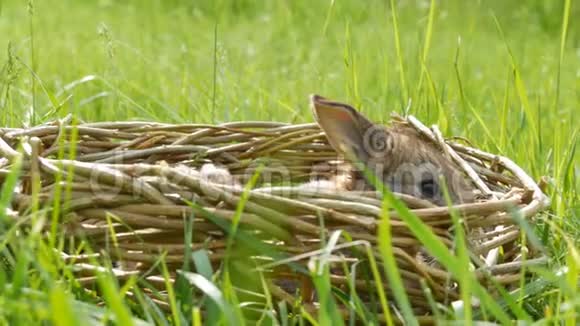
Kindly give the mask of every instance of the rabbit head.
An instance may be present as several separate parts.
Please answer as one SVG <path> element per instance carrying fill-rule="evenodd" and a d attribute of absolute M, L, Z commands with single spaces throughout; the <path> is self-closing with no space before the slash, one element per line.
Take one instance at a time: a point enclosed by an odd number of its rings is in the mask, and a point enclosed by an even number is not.
<path fill-rule="evenodd" d="M 413 128 L 405 124 L 397 123 L 390 126 L 386 126 L 373 123 L 351 106 L 330 100 L 317 95 L 311 95 L 310 102 L 317 122 L 326 135 L 329 143 L 338 153 L 346 158 L 352 166 L 359 167 L 363 166 L 374 173 L 380 181 L 392 191 L 410 195 L 427 200 L 441 206 L 446 204 L 440 177 L 443 177 L 453 204 L 473 202 L 473 186 L 467 181 L 456 164 L 446 157 L 436 145 L 425 139 Z M 355 188 L 359 190 L 372 189 L 369 183 L 362 177 L 354 177 L 350 189 Z"/>

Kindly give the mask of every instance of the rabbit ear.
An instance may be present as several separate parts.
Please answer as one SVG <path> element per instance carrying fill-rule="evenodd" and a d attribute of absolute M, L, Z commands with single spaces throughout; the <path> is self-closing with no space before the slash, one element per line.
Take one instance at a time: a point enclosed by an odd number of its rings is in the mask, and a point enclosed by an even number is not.
<path fill-rule="evenodd" d="M 311 95 L 310 100 L 311 107 L 313 111 L 318 124 L 325 133 L 330 144 L 337 152 L 347 156 L 352 156 L 364 162 L 369 159 L 369 153 L 365 147 L 365 137 L 369 131 L 373 128 L 374 124 L 350 106 L 342 103 L 331 101 L 318 95 Z"/>

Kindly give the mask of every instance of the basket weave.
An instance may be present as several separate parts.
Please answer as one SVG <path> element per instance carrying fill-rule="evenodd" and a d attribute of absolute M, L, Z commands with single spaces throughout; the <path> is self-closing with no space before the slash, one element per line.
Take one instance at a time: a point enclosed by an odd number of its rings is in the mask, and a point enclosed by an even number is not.
<path fill-rule="evenodd" d="M 322 178 L 331 176 L 335 171 L 337 156 L 316 124 L 291 125 L 273 122 L 236 122 L 217 125 L 191 124 L 176 125 L 151 122 L 112 122 L 71 124 L 70 118 L 27 129 L 0 128 L 0 183 L 5 178 L 11 165 L 20 155 L 15 149 L 22 145 L 24 161 L 20 185 L 14 195 L 12 216 L 17 219 L 27 215 L 35 204 L 32 194 L 37 190 L 40 195 L 39 207 L 51 210 L 57 190 L 61 195 L 60 217 L 63 234 L 79 243 L 87 240 L 94 253 L 65 250 L 61 253 L 66 261 L 73 263 L 80 284 L 89 287 L 95 282 L 98 268 L 94 263 L 105 257 L 121 262 L 120 267 L 112 269 L 119 280 L 138 275 L 161 290 L 165 287 L 160 268 L 152 268 L 162 255 L 174 280 L 175 270 L 182 267 L 187 249 L 184 245 L 184 227 L 193 221 L 191 250 L 206 249 L 216 269 L 226 256 L 228 227 L 236 218 L 236 207 L 244 195 L 242 188 L 205 182 L 193 170 L 210 161 L 225 167 L 244 184 L 259 170 L 258 184 L 249 193 L 239 220 L 239 229 L 275 248 L 283 257 L 252 257 L 253 262 L 272 279 L 269 290 L 279 300 L 294 302 L 297 276 L 296 266 L 306 266 L 308 261 L 325 254 L 321 240 L 336 230 L 346 230 L 354 242 L 347 242 L 343 236 L 332 252 L 331 282 L 339 289 L 354 287 L 361 298 L 372 298 L 376 288 L 362 280 L 351 281 L 341 267 L 366 258 L 351 249 L 370 244 L 373 253 L 380 257 L 375 249 L 377 222 L 381 212 L 381 197 L 373 192 L 333 193 L 309 190 L 295 185 L 311 179 L 313 172 Z M 429 141 L 434 142 L 462 168 L 480 192 L 478 202 L 453 207 L 461 216 L 469 235 L 472 262 L 478 279 L 486 285 L 491 277 L 501 285 L 518 285 L 522 266 L 542 264 L 547 260 L 532 249 L 520 245 L 521 231 L 515 222 L 514 213 L 531 223 L 534 215 L 547 207 L 549 201 L 540 188 L 525 172 L 509 159 L 452 141 L 445 141 L 436 127 L 428 128 L 412 117 L 405 119 L 394 117 L 398 122 L 411 124 Z M 436 264 L 429 264 L 408 255 L 405 249 L 420 244 L 395 212 L 391 212 L 393 250 L 412 305 L 418 315 L 432 310 L 419 280 L 424 280 L 436 301 L 447 304 L 460 298 L 449 272 Z M 406 195 L 396 195 L 449 246 L 453 245 L 453 224 L 448 207 L 436 207 L 428 202 Z M 315 310 L 316 305 L 301 293 L 306 305 Z M 41 189 L 33 189 L 32 180 L 41 180 Z M 226 221 L 226 228 L 215 221 Z M 168 305 L 157 297 L 162 307 Z"/>

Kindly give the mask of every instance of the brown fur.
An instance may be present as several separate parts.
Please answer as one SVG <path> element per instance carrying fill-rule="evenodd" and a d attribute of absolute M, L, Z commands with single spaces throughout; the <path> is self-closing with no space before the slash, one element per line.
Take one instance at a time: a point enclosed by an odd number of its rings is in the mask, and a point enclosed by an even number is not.
<path fill-rule="evenodd" d="M 378 179 L 394 191 L 404 193 L 428 200 L 439 205 L 446 204 L 440 177 L 444 179 L 452 203 L 463 203 L 473 201 L 473 186 L 467 182 L 458 166 L 444 155 L 433 143 L 425 139 L 413 128 L 401 122 L 396 122 L 390 126 L 374 124 L 353 108 L 345 104 L 328 100 L 314 94 L 311 98 L 311 105 L 318 123 L 325 133 L 330 143 L 338 153 L 346 157 L 351 164 L 342 170 L 332 181 L 337 190 L 365 190 L 374 188 L 364 179 L 361 172 L 352 165 L 363 166 L 374 172 Z"/>

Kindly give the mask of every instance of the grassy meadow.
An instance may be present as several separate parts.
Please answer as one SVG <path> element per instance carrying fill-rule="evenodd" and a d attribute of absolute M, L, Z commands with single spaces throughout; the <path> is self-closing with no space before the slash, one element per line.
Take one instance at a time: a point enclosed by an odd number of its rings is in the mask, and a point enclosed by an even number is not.
<path fill-rule="evenodd" d="M 541 325 L 575 325 L 580 319 L 580 253 L 580 222 L 578 144 L 580 129 L 580 8 L 578 1 L 427 1 L 350 0 L 306 1 L 262 1 L 98 0 L 22 1 L 0 0 L 0 127 L 33 126 L 71 114 L 85 121 L 144 120 L 178 123 L 216 123 L 241 120 L 268 120 L 298 123 L 314 121 L 308 106 L 308 94 L 315 93 L 352 104 L 376 121 L 387 121 L 391 112 L 413 114 L 427 124 L 438 124 L 445 136 L 464 136 L 479 148 L 511 158 L 537 180 L 547 175 L 551 209 L 539 217 L 535 232 L 551 256 L 550 265 L 513 297 L 513 305 L 504 309 L 508 318 Z M 105 300 L 78 289 L 62 265 L 36 233 L 21 237 L 6 219 L 4 208 L 12 189 L 3 189 L 0 201 L 0 251 L 18 247 L 13 258 L 0 272 L 0 324 L 12 325 L 139 324 L 200 324 L 199 308 L 209 311 L 205 321 L 242 324 L 240 303 L 236 303 L 227 282 L 214 277 L 209 296 L 221 293 L 224 301 L 199 300 L 188 310 L 173 305 L 172 313 L 165 314 L 151 302 L 140 307 L 124 295 L 135 283 L 116 283 L 104 274 L 99 284 Z M 324 325 L 337 318 L 330 309 L 312 316 L 297 307 L 286 307 L 276 315 L 271 311 L 280 304 L 273 301 L 262 310 L 261 324 L 297 325 L 307 323 Z M 485 306 L 467 317 L 504 323 L 506 319 Z M 446 318 L 465 321 L 463 312 L 450 313 Z"/>

